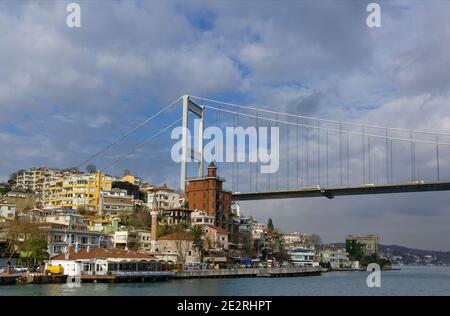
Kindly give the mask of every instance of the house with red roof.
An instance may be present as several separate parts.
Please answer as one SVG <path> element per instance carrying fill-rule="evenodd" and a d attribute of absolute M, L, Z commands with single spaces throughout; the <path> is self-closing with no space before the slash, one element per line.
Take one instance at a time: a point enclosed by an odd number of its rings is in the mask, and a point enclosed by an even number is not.
<path fill-rule="evenodd" d="M 170 261 L 172 262 L 186 264 L 200 262 L 200 252 L 194 246 L 194 238 L 189 234 L 185 232 L 175 232 L 164 236 L 160 237 L 157 242 L 157 247 L 156 251 L 158 254 L 158 258 L 165 261 Z"/>
<path fill-rule="evenodd" d="M 65 275 L 73 276 L 90 275 L 119 275 L 123 274 L 132 275 L 142 275 L 163 270 L 164 264 L 152 255 L 123 249 L 89 248 L 74 252 L 70 246 L 69 251 L 65 253 L 52 257 L 46 264 L 46 270 L 50 266 L 61 266 Z"/>

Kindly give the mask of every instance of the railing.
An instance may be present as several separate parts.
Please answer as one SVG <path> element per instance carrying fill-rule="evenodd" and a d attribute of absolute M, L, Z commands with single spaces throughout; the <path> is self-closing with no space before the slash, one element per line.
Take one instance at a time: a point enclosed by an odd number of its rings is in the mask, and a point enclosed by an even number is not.
<path fill-rule="evenodd" d="M 103 271 L 98 272 L 96 271 L 84 271 L 80 274 L 85 275 L 105 275 L 126 276 L 171 276 L 175 275 L 175 272 L 171 271 L 128 271 L 130 272 L 124 271 L 109 271 L 106 273 Z"/>
<path fill-rule="evenodd" d="M 171 271 L 155 271 L 129 272 L 123 272 L 119 271 L 112 274 L 119 276 L 174 276 L 175 274 L 175 272 Z"/>

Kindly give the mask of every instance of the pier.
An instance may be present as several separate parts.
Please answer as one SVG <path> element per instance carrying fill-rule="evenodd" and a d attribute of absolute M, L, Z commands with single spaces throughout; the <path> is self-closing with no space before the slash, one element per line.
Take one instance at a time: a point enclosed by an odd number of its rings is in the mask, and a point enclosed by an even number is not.
<path fill-rule="evenodd" d="M 17 273 L 15 274 L 8 274 L 0 275 L 0 285 L 28 284 L 50 284 L 65 283 L 67 279 L 67 275 L 54 275 L 42 273 Z"/>
<path fill-rule="evenodd" d="M 238 278 L 261 277 L 285 277 L 308 276 L 313 276 L 320 275 L 323 270 L 319 267 L 297 267 L 295 268 L 274 268 L 264 269 L 257 268 L 235 269 L 211 270 L 191 270 L 176 272 L 174 278 L 177 279 L 210 278 Z"/>
<path fill-rule="evenodd" d="M 175 276 L 175 272 L 169 271 L 148 271 L 146 272 L 121 272 L 113 274 L 102 275 L 96 274 L 82 274 L 80 278 L 82 283 L 122 283 L 141 282 L 162 281 L 167 280 Z"/>

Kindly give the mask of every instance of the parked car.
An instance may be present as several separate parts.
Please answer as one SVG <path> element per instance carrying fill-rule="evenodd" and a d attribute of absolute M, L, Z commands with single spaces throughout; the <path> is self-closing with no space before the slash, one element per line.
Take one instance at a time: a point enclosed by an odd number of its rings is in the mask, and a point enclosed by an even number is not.
<path fill-rule="evenodd" d="M 12 269 L 14 272 L 27 272 L 28 270 L 28 268 L 21 266 L 13 266 Z"/>

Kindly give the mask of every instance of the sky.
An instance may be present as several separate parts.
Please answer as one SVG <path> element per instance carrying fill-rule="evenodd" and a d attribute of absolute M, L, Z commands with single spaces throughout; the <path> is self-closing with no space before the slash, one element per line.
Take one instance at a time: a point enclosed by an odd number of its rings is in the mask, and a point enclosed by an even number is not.
<path fill-rule="evenodd" d="M 0 1 L 0 180 L 6 181 L 11 173 L 19 169 L 40 166 L 64 168 L 76 165 L 181 95 L 187 94 L 303 115 L 418 130 L 429 130 L 450 133 L 450 55 L 448 51 L 450 40 L 450 5 L 445 1 L 378 1 L 381 7 L 381 28 L 369 28 L 366 23 L 368 1 L 78 1 L 81 7 L 81 28 L 68 28 L 66 22 L 68 1 Z M 450 195 L 446 192 L 354 197 L 298 199 L 242 203 L 243 211 L 265 222 L 271 216 L 276 226 L 285 231 L 301 231 L 320 234 L 325 242 L 343 242 L 347 234 L 378 234 L 382 244 L 398 244 L 420 248 L 450 250 Z M 179 166 L 170 160 L 170 136 L 166 132 L 110 169 L 109 173 L 120 175 L 127 168 L 150 183 L 165 183 L 178 188 Z M 176 118 L 180 107 L 176 107 L 92 162 L 101 168 Z M 434 164 L 426 149 L 417 146 L 417 163 L 424 167 L 417 172 L 421 177 L 432 178 Z M 450 164 L 447 149 L 441 148 L 441 178 L 450 179 Z M 351 173 L 361 167 L 360 156 L 351 147 Z M 382 145 L 373 142 L 373 161 L 382 160 Z M 396 160 L 397 168 L 408 170 L 408 156 Z M 374 168 L 374 174 L 384 174 L 380 165 Z M 289 148 L 285 135 L 281 145 Z"/>

